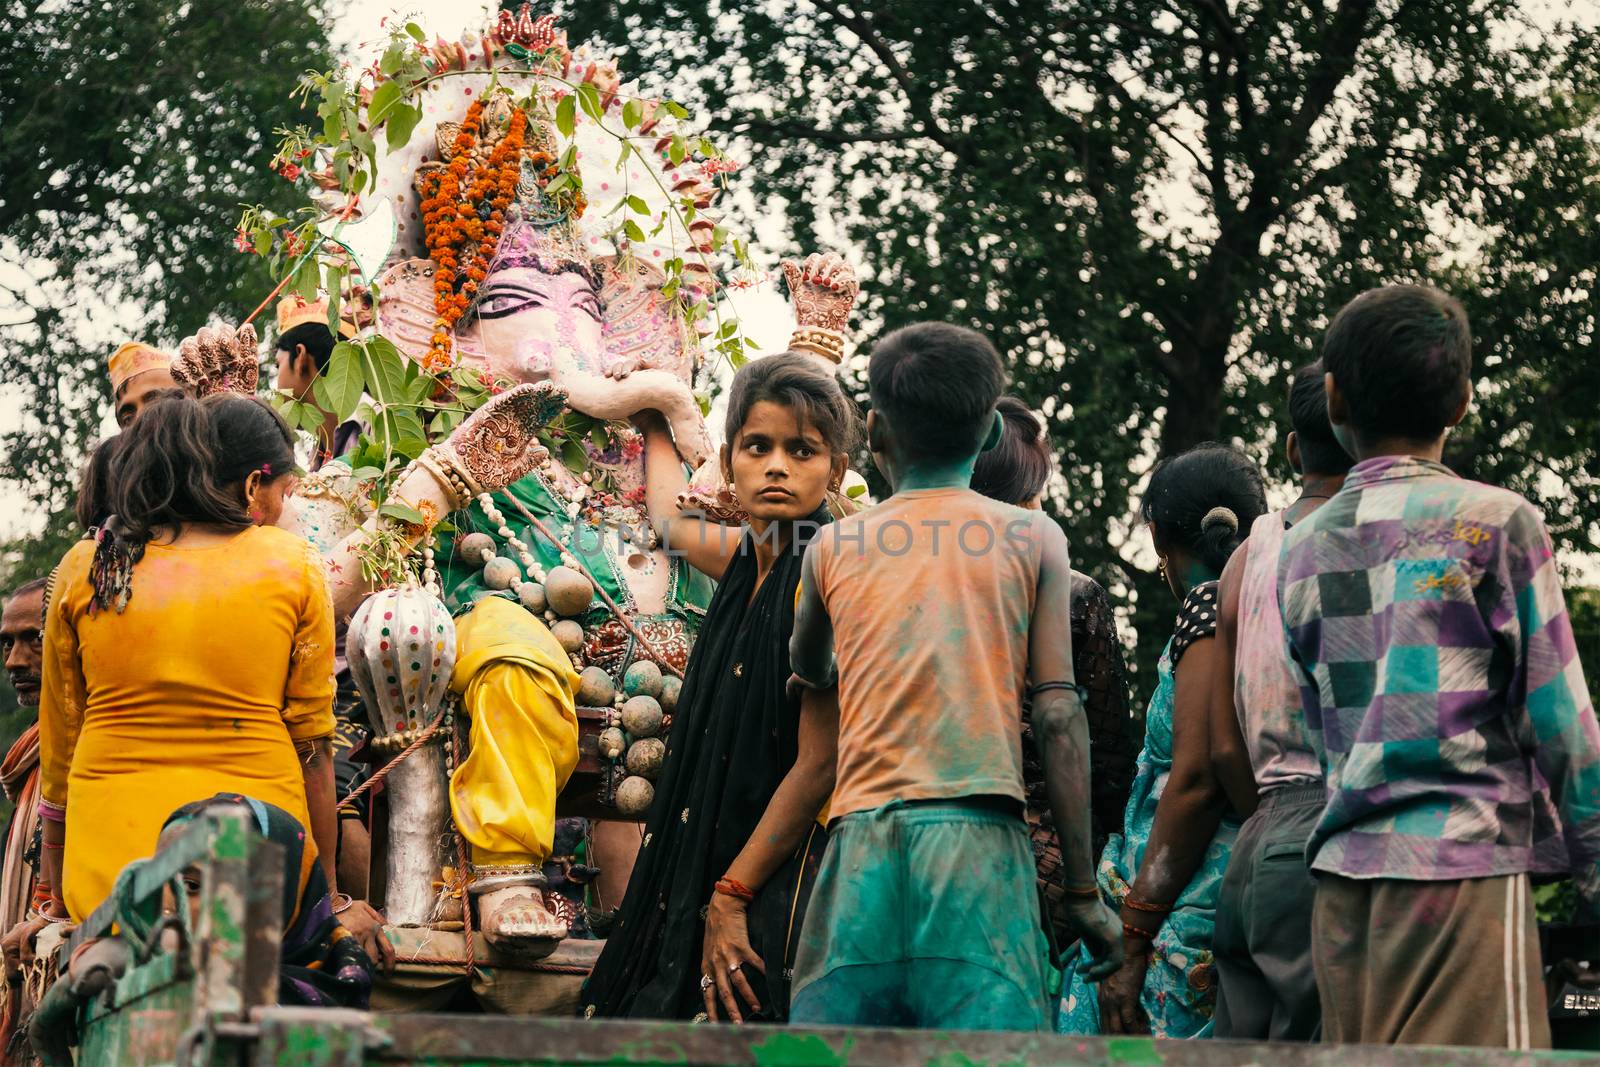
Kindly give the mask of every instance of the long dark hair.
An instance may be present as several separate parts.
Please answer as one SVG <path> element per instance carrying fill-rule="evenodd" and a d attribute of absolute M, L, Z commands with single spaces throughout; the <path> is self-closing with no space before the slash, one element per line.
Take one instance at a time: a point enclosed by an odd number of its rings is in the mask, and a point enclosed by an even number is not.
<path fill-rule="evenodd" d="M 1161 461 L 1153 471 L 1141 505 L 1142 519 L 1151 523 L 1160 542 L 1185 548 L 1212 572 L 1219 574 L 1266 506 L 1262 476 L 1254 463 L 1240 451 L 1220 444 L 1206 443 Z"/>
<path fill-rule="evenodd" d="M 293 436 L 279 415 L 260 400 L 222 392 L 200 401 L 185 397 L 164 398 L 145 408 L 123 433 L 110 464 L 110 477 L 105 498 L 110 514 L 100 526 L 91 577 L 94 593 L 92 607 L 122 611 L 131 595 L 131 573 L 157 529 L 171 529 L 175 534 L 190 524 L 208 524 L 236 530 L 248 527 L 252 522 L 238 484 L 258 470 L 266 483 L 294 470 Z"/>
<path fill-rule="evenodd" d="M 1020 506 L 1027 506 L 1044 491 L 1053 470 L 1051 446 L 1043 424 L 1021 398 L 1008 395 L 1000 398 L 995 407 L 1004 420 L 1001 441 L 994 449 L 979 453 L 970 484 L 974 491 L 998 501 Z"/>
<path fill-rule="evenodd" d="M 116 435 L 104 439 L 95 446 L 81 471 L 75 510 L 76 521 L 86 534 L 101 526 L 112 512 L 109 496 L 113 468 L 122 436 Z"/>
<path fill-rule="evenodd" d="M 791 351 L 753 360 L 739 370 L 731 383 L 725 423 L 725 440 L 732 446 L 755 404 L 765 401 L 775 403 L 791 410 L 799 421 L 814 428 L 834 454 L 850 454 L 859 439 L 860 420 L 853 404 L 845 395 L 834 376 L 819 366 L 815 357 Z"/>

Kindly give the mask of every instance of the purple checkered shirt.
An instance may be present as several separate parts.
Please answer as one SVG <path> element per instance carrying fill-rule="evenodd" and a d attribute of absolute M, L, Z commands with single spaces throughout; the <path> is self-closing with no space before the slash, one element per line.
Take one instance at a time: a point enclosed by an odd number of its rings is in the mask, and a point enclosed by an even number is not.
<path fill-rule="evenodd" d="M 1444 880 L 1570 869 L 1590 907 L 1600 903 L 1600 732 L 1575 647 L 1549 535 L 1537 510 L 1513 492 L 1458 478 L 1441 464 L 1389 455 L 1353 467 L 1342 492 L 1286 534 L 1277 574 L 1284 621 L 1301 684 L 1309 737 L 1325 769 L 1330 800 L 1307 848 L 1314 868 L 1350 877 Z"/>

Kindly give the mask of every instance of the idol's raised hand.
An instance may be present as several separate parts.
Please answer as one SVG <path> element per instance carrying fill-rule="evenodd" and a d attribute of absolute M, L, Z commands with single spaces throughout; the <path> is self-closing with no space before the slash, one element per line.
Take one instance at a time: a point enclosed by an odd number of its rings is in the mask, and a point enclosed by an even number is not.
<path fill-rule="evenodd" d="M 248 323 L 235 329 L 227 327 L 205 327 L 181 342 L 171 368 L 173 379 L 194 397 L 200 398 L 219 392 L 230 391 L 253 397 L 259 377 L 259 354 L 254 326 Z"/>
<path fill-rule="evenodd" d="M 473 495 L 496 492 L 521 479 L 549 455 L 535 435 L 564 409 L 567 398 L 566 393 L 551 382 L 535 383 L 524 383 L 495 397 L 468 417 L 452 434 L 442 447 L 451 461 L 451 466 L 466 479 L 466 487 Z"/>
<path fill-rule="evenodd" d="M 812 253 L 802 262 L 787 259 L 781 263 L 793 305 L 798 326 L 844 332 L 859 290 L 859 284 L 853 268 L 836 253 Z"/>

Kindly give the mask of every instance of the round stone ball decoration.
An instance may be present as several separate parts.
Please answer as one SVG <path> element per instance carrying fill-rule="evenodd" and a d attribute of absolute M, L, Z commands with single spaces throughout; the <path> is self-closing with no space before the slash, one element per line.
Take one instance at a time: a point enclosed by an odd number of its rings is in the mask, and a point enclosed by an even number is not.
<path fill-rule="evenodd" d="M 638 775 L 652 782 L 656 780 L 663 762 L 665 753 L 665 745 L 661 739 L 654 737 L 637 740 L 628 750 L 626 758 L 626 768 L 631 775 Z"/>
<path fill-rule="evenodd" d="M 499 591 L 509 589 L 521 579 L 522 575 L 515 561 L 505 556 L 496 556 L 486 563 L 483 571 L 484 583 L 488 588 Z"/>
<path fill-rule="evenodd" d="M 649 696 L 641 695 L 629 698 L 623 705 L 621 711 L 622 727 L 634 739 L 654 737 L 660 732 L 664 715 L 662 708 L 658 701 Z"/>
<path fill-rule="evenodd" d="M 522 582 L 514 588 L 520 604 L 528 611 L 537 616 L 543 616 L 548 606 L 546 591 L 544 586 L 536 582 Z"/>
<path fill-rule="evenodd" d="M 625 778 L 617 789 L 615 801 L 617 809 L 625 816 L 638 818 L 646 814 L 653 800 L 654 792 L 652 784 L 644 778 L 636 775 Z"/>
<path fill-rule="evenodd" d="M 597 748 L 601 756 L 607 759 L 616 759 L 622 756 L 626 746 L 626 739 L 622 730 L 616 727 L 608 727 L 600 733 L 597 739 Z"/>
<path fill-rule="evenodd" d="M 647 660 L 638 660 L 629 666 L 624 675 L 623 682 L 623 690 L 629 698 L 642 695 L 657 699 L 661 696 L 663 684 L 663 674 L 655 662 Z"/>
<path fill-rule="evenodd" d="M 545 592 L 549 607 L 559 615 L 569 617 L 579 616 L 588 611 L 594 595 L 593 585 L 586 576 L 571 568 L 564 566 L 556 566 L 548 571 L 545 578 Z"/>
<path fill-rule="evenodd" d="M 670 675 L 663 676 L 658 699 L 665 712 L 670 714 L 676 711 L 682 687 L 682 682 L 680 678 Z"/>
<path fill-rule="evenodd" d="M 554 623 L 550 628 L 552 634 L 564 650 L 569 653 L 576 653 L 582 649 L 584 641 L 584 633 L 580 624 L 570 619 L 563 619 Z"/>
<path fill-rule="evenodd" d="M 581 673 L 576 702 L 581 706 L 606 708 L 612 705 L 615 694 L 615 687 L 608 672 L 597 666 L 592 665 L 585 668 Z"/>
<path fill-rule="evenodd" d="M 469 566 L 482 566 L 497 555 L 497 547 L 492 537 L 486 533 L 475 532 L 464 535 L 457 543 L 457 553 Z"/>

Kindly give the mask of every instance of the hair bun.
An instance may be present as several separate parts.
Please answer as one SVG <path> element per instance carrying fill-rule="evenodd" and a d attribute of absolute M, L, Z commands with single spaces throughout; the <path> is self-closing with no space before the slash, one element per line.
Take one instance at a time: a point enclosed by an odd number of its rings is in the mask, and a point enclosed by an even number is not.
<path fill-rule="evenodd" d="M 1224 525 L 1230 532 L 1237 532 L 1239 527 L 1239 519 L 1233 510 L 1225 506 L 1217 506 L 1208 511 L 1203 518 L 1200 525 L 1201 530 L 1205 531 L 1214 525 Z"/>

